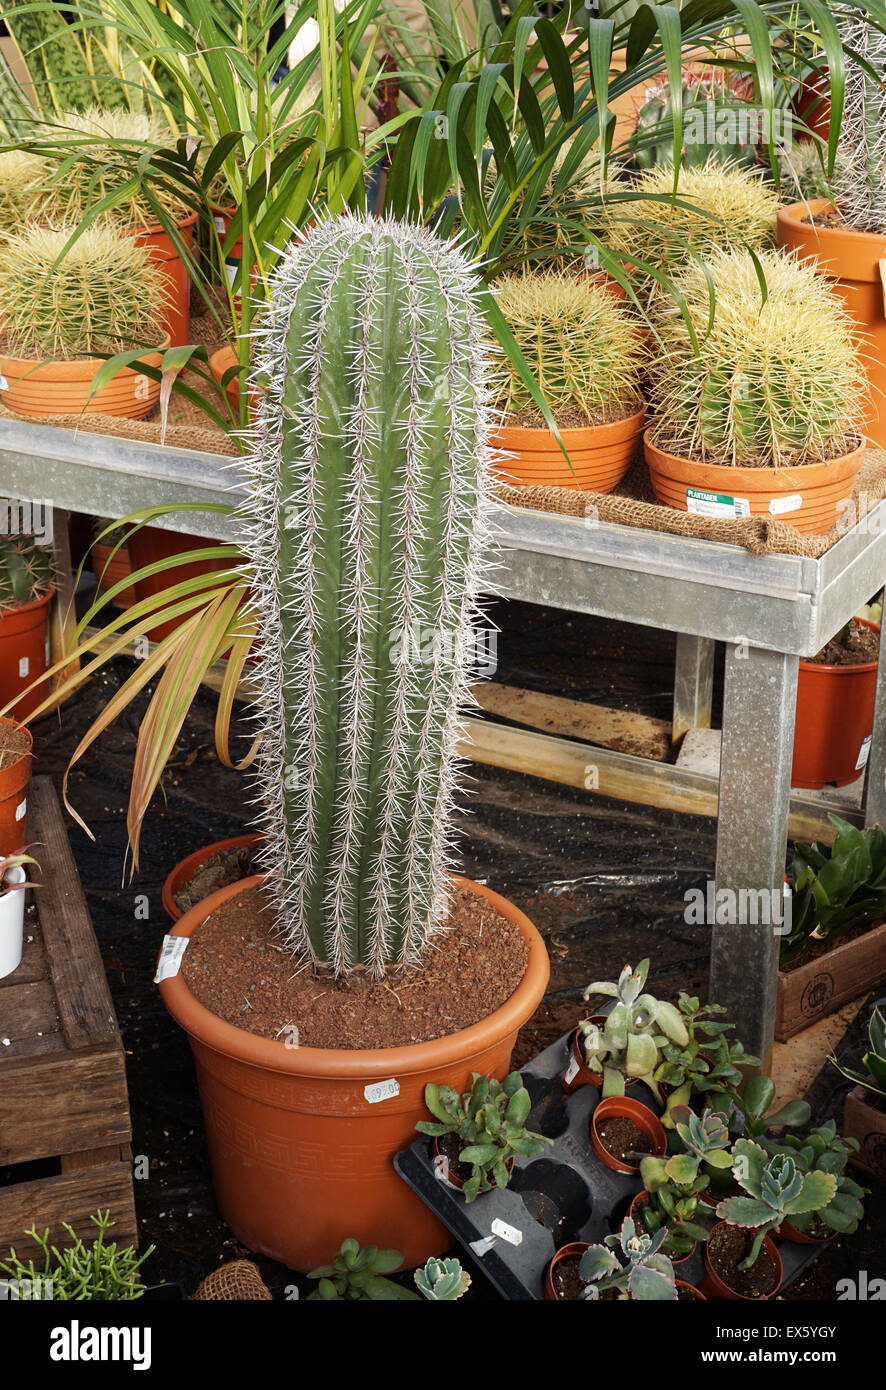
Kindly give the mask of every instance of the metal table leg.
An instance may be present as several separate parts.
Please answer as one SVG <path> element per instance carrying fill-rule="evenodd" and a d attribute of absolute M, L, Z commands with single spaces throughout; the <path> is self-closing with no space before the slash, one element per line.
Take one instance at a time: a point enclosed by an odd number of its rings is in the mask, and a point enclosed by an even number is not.
<path fill-rule="evenodd" d="M 685 734 L 690 728 L 710 728 L 715 644 L 713 640 L 677 633 L 672 732 L 672 744 L 677 748 Z"/>
<path fill-rule="evenodd" d="M 886 828 L 886 643 L 881 643 L 878 665 L 876 699 L 872 739 L 867 768 L 865 787 L 865 825 L 878 824 Z"/>
<path fill-rule="evenodd" d="M 787 839 L 798 658 L 738 644 L 727 644 L 716 866 L 717 914 L 725 920 L 712 923 L 710 999 L 725 1006 L 747 1050 L 760 1056 L 765 1069 L 773 1047 L 779 940 L 771 919 L 780 919 Z M 721 905 L 719 895 L 724 888 L 731 892 Z"/>

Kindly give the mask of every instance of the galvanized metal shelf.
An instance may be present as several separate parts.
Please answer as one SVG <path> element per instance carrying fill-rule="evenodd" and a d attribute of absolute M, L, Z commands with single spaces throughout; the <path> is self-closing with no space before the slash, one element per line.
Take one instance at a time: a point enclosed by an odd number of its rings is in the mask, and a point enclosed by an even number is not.
<path fill-rule="evenodd" d="M 798 661 L 815 654 L 886 581 L 886 502 L 881 502 L 820 560 L 784 555 L 755 556 L 738 546 L 505 507 L 494 508 L 501 551 L 490 574 L 489 588 L 507 597 L 678 633 L 674 710 L 674 735 L 710 724 L 713 642 L 726 643 L 726 683 L 719 781 L 664 764 L 523 730 L 502 729 L 472 721 L 468 737 L 473 757 L 502 766 L 518 766 L 581 787 L 580 768 L 592 762 L 598 774 L 595 791 L 711 814 L 718 796 L 717 888 L 781 892 L 791 801 L 790 779 Z M 4 419 L 0 424 L 0 495 L 116 517 L 152 504 L 237 502 L 248 482 L 239 459 Z M 711 991 L 742 1023 L 747 1049 L 768 1056 L 773 1038 L 778 940 L 769 925 L 712 927 Z M 886 824 L 886 664 L 881 658 L 873 739 L 868 764 L 864 816 Z M 185 512 L 163 519 L 164 526 L 208 537 L 237 539 L 237 519 Z M 793 799 L 799 826 L 821 823 L 810 798 Z"/>

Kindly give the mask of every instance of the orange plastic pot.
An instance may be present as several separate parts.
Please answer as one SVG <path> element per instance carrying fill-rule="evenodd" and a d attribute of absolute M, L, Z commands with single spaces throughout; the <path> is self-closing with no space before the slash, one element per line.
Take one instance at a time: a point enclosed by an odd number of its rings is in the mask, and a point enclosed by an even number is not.
<path fill-rule="evenodd" d="M 0 758 L 0 858 L 12 854 L 27 844 L 27 787 L 31 777 L 33 739 L 30 731 L 19 726 L 28 743 L 28 751 L 9 763 Z M 17 721 L 0 717 L 0 724 L 13 725 Z"/>
<path fill-rule="evenodd" d="M 644 1229 L 640 1208 L 649 1202 L 649 1191 L 643 1191 L 636 1194 L 630 1203 L 629 1214 L 635 1225 L 635 1229 Z M 663 1246 L 661 1252 L 666 1254 L 674 1267 L 684 1263 L 692 1257 L 697 1247 L 697 1241 L 693 1241 L 692 1248 L 682 1256 L 670 1254 Z"/>
<path fill-rule="evenodd" d="M 572 1258 L 581 1258 L 590 1247 L 588 1242 L 572 1242 L 563 1246 L 557 1251 L 547 1267 L 545 1278 L 544 1301 L 563 1301 L 557 1295 L 553 1281 L 554 1270 L 561 1260 Z"/>
<path fill-rule="evenodd" d="M 813 1237 L 801 1231 L 786 1218 L 773 1233 L 775 1238 L 785 1240 L 791 1243 L 807 1245 L 820 1245 L 826 1243 L 831 1237 L 827 1236 L 821 1237 Z"/>
<path fill-rule="evenodd" d="M 861 444 L 851 453 L 830 461 L 794 467 L 752 468 L 706 464 L 671 454 L 656 446 L 647 430 L 644 440 L 644 451 L 657 501 L 678 510 L 694 510 L 703 515 L 728 516 L 730 503 L 735 516 L 764 516 L 784 520 L 806 534 L 825 532 L 833 526 L 851 498 L 856 476 L 863 460 L 864 448 Z"/>
<path fill-rule="evenodd" d="M 740 1294 L 723 1281 L 713 1268 L 709 1255 L 709 1247 L 711 1239 L 716 1231 L 729 1223 L 718 1221 L 712 1227 L 704 1247 L 704 1260 L 705 1274 L 701 1290 L 709 1297 L 734 1301 L 760 1302 L 772 1299 L 777 1293 L 781 1286 L 783 1278 L 783 1264 L 776 1246 L 769 1235 L 764 1237 L 763 1246 L 775 1260 L 777 1273 L 777 1282 L 770 1293 L 757 1299 Z"/>
<path fill-rule="evenodd" d="M 0 612 L 0 708 L 4 708 L 45 672 L 49 664 L 48 641 L 48 612 L 54 595 L 53 591 L 43 597 Z M 43 701 L 49 692 L 42 685 L 17 701 L 10 711 L 18 720 L 26 719 Z"/>
<path fill-rule="evenodd" d="M 141 418 L 150 412 L 159 398 L 160 383 L 136 368 L 124 367 L 96 392 L 90 395 L 93 379 L 103 365 L 102 359 L 86 358 L 77 360 L 37 362 L 32 360 L 0 356 L 0 401 L 11 410 L 21 415 L 38 418 L 57 415 L 78 415 L 84 411 L 134 419 Z M 143 359 L 146 365 L 160 368 L 160 352 L 146 352 Z M 167 340 L 160 347 L 169 346 Z"/>
<path fill-rule="evenodd" d="M 803 259 L 813 259 L 843 298 L 862 338 L 862 351 L 871 389 L 863 428 L 871 441 L 882 448 L 886 446 L 886 315 L 880 265 L 886 255 L 886 236 L 859 231 L 846 227 L 829 227 L 805 220 L 811 212 L 813 219 L 833 212 L 833 205 L 826 199 L 814 199 L 806 203 L 795 203 L 779 210 L 777 218 L 777 244 L 796 253 Z"/>
<path fill-rule="evenodd" d="M 185 884 L 189 882 L 204 863 L 216 853 L 257 844 L 264 838 L 260 833 L 253 832 L 211 844 L 196 851 L 178 863 L 164 881 L 162 892 L 162 902 L 165 910 L 172 921 L 178 922 L 184 914 L 176 905 L 175 896 Z"/>
<path fill-rule="evenodd" d="M 91 565 L 100 590 L 104 592 L 131 576 L 131 562 L 127 547 L 122 547 L 114 552 L 110 545 L 93 544 L 91 548 Z M 113 606 L 120 609 L 126 609 L 135 602 L 135 591 L 131 585 L 116 594 L 112 601 Z"/>
<path fill-rule="evenodd" d="M 684 1281 L 679 1280 L 675 1280 L 675 1286 L 678 1291 L 678 1297 L 680 1290 L 685 1290 L 691 1292 L 699 1301 L 707 1301 L 705 1294 L 697 1287 Z"/>
<path fill-rule="evenodd" d="M 137 572 L 153 563 L 170 559 L 175 556 L 212 546 L 214 542 L 209 539 L 162 529 L 157 527 L 146 526 L 131 534 L 128 541 L 132 570 Z M 135 579 L 134 588 L 137 599 L 141 601 L 155 596 L 188 579 L 218 573 L 230 568 L 230 562 L 203 560 L 174 566 L 156 574 Z M 161 641 L 180 626 L 190 614 L 180 618 L 160 622 L 147 633 L 153 642 Z"/>
<path fill-rule="evenodd" d="M 606 1148 L 597 1128 L 604 1120 L 619 1117 L 630 1118 L 649 1140 L 652 1146 L 651 1152 L 657 1156 L 663 1156 L 667 1149 L 667 1138 L 661 1123 L 648 1107 L 636 1100 L 625 1096 L 607 1098 L 599 1102 L 592 1113 L 590 1127 L 591 1146 L 597 1158 L 612 1171 L 632 1175 L 639 1174 L 639 1163 L 630 1164 L 614 1157 Z"/>
<path fill-rule="evenodd" d="M 164 318 L 165 330 L 172 346 L 188 345 L 190 341 L 190 276 L 187 266 L 167 233 L 159 225 L 133 233 L 136 243 L 148 249 L 152 261 L 158 265 L 164 278 L 168 296 L 168 308 Z M 191 246 L 198 215 L 193 213 L 181 220 L 177 225 L 179 235 Z"/>
<path fill-rule="evenodd" d="M 432 1148 L 435 1170 L 440 1178 L 458 1190 L 463 1190 L 464 1182 L 460 1174 L 449 1166 L 445 1156 L 440 1149 L 439 1138 L 434 1137 Z M 507 1165 L 508 1181 L 512 1177 L 515 1166 L 515 1160 L 513 1157 L 508 1160 Z M 441 1161 L 446 1165 L 443 1169 L 441 1175 L 439 1168 Z"/>
<path fill-rule="evenodd" d="M 562 429 L 561 435 L 572 466 L 571 472 L 551 431 L 547 429 L 502 428 L 494 432 L 490 440 L 492 447 L 509 455 L 496 463 L 494 471 L 498 480 L 511 486 L 550 486 L 590 490 L 603 493 L 611 491 L 626 473 L 636 454 L 645 422 L 646 406 L 631 417 L 607 425 L 577 429 Z"/>
<path fill-rule="evenodd" d="M 587 1066 L 580 1031 L 577 1027 L 572 1036 L 570 1047 L 569 1062 L 561 1080 L 561 1086 L 564 1093 L 571 1094 L 585 1085 L 602 1086 L 602 1073 L 595 1072 Z M 602 1028 L 606 1021 L 606 1015 L 593 1015 L 588 1021 Z"/>
<path fill-rule="evenodd" d="M 817 664 L 801 660 L 799 664 L 791 783 L 796 787 L 819 789 L 830 782 L 840 786 L 855 782 L 866 765 L 873 727 L 878 662 L 874 661 L 848 666 Z"/>
<path fill-rule="evenodd" d="M 233 349 L 226 345 L 211 355 L 209 359 L 210 369 L 221 386 L 225 374 L 229 369 L 238 364 L 239 360 Z M 242 376 L 233 376 L 225 386 L 225 391 L 232 409 L 239 415 Z M 251 416 L 257 411 L 260 397 L 258 391 L 250 390 L 248 394 L 250 412 Z"/>
<path fill-rule="evenodd" d="M 195 999 L 179 973 L 159 985 L 166 1006 L 188 1033 L 196 1064 L 218 1208 L 236 1236 L 250 1248 L 304 1271 L 328 1260 L 346 1237 L 399 1250 L 410 1268 L 450 1247 L 452 1237 L 394 1171 L 392 1157 L 415 1139 L 415 1123 L 426 1116 L 424 1088 L 430 1080 L 465 1091 L 474 1072 L 506 1076 L 518 1030 L 534 1012 L 546 989 L 550 970 L 543 940 L 529 919 L 510 902 L 481 885 L 458 879 L 518 927 L 530 950 L 525 978 L 504 1005 L 475 1025 L 434 1041 L 406 1047 L 360 1051 L 287 1047 L 283 1042 L 261 1038 L 218 1019 Z M 218 905 L 260 883 L 258 876 L 218 891 L 182 917 L 172 934 L 189 937 Z M 397 1083 L 399 1093 L 373 1103 L 366 1089 L 384 1081 Z"/>

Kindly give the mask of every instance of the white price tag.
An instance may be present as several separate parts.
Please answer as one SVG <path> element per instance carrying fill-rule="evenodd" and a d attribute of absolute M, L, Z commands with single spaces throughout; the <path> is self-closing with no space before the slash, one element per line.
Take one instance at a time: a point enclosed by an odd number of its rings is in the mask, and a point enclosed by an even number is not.
<path fill-rule="evenodd" d="M 19 661 L 18 669 L 20 678 L 26 678 L 29 673 L 29 657 L 22 657 Z"/>
<path fill-rule="evenodd" d="M 15 816 L 16 822 L 23 820 L 27 811 L 27 799 L 25 799 L 16 807 Z"/>
<path fill-rule="evenodd" d="M 872 735 L 867 735 L 863 741 L 861 747 L 855 767 L 857 771 L 862 770 L 867 764 L 869 757 L 872 739 Z"/>
<path fill-rule="evenodd" d="M 794 494 L 788 496 L 772 498 L 769 503 L 768 509 L 771 515 L 778 515 L 795 511 L 800 509 L 804 503 L 801 494 Z"/>
<path fill-rule="evenodd" d="M 364 1089 L 365 1099 L 371 1104 L 377 1103 L 398 1096 L 400 1092 L 399 1082 L 394 1078 L 386 1080 L 366 1085 Z"/>
<path fill-rule="evenodd" d="M 188 937 L 165 935 L 163 942 L 154 979 L 155 984 L 168 978 L 176 976 L 179 972 L 181 961 L 188 944 Z"/>
<path fill-rule="evenodd" d="M 5 391 L 9 390 L 9 385 L 7 379 L 0 373 L 0 391 Z"/>
<path fill-rule="evenodd" d="M 565 1084 L 571 1083 L 579 1072 L 579 1063 L 573 1052 L 570 1058 L 569 1064 L 564 1077 Z"/>
<path fill-rule="evenodd" d="M 518 1246 L 522 1243 L 523 1235 L 522 1231 L 497 1218 L 492 1221 L 490 1228 L 492 1234 L 499 1237 L 514 1246 Z"/>

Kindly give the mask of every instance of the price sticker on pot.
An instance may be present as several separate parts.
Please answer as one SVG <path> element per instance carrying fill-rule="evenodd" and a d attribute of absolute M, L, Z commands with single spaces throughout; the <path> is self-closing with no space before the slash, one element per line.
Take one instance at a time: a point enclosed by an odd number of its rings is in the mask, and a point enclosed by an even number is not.
<path fill-rule="evenodd" d="M 863 741 L 859 753 L 855 768 L 858 771 L 862 770 L 867 764 L 869 757 L 872 739 L 872 735 L 867 735 Z"/>
<path fill-rule="evenodd" d="M 398 1096 L 400 1092 L 400 1084 L 394 1077 L 383 1081 L 365 1085 L 364 1097 L 371 1105 Z"/>
<path fill-rule="evenodd" d="M 769 513 L 774 516 L 789 513 L 799 510 L 803 504 L 803 500 L 801 494 L 794 494 L 786 496 L 780 497 L 775 497 L 770 500 L 768 507 Z"/>
<path fill-rule="evenodd" d="M 163 942 L 153 983 L 159 983 L 164 980 L 176 976 L 179 972 L 182 958 L 188 945 L 188 937 L 166 935 Z"/>
<path fill-rule="evenodd" d="M 29 657 L 21 657 L 18 666 L 19 677 L 23 679 L 27 677 L 29 673 Z"/>
<path fill-rule="evenodd" d="M 23 799 L 16 808 L 15 817 L 16 823 L 24 819 L 27 811 L 27 799 Z"/>
<path fill-rule="evenodd" d="M 9 391 L 9 385 L 7 379 L 0 373 L 0 391 Z"/>

